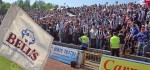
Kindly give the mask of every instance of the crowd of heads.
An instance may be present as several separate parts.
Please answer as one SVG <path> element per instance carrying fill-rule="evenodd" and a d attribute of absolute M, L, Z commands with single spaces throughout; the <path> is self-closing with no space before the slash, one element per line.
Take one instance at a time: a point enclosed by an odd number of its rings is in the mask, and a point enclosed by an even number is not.
<path fill-rule="evenodd" d="M 105 49 L 109 50 L 109 38 L 113 36 L 113 32 L 116 32 L 115 35 L 118 35 L 124 32 L 125 36 L 124 40 L 126 44 L 126 42 L 129 38 L 127 37 L 130 36 L 130 38 L 133 34 L 132 33 L 134 28 L 137 28 L 138 32 L 142 31 L 142 30 L 146 31 L 150 30 L 148 29 L 150 26 L 150 9 L 148 6 L 144 6 L 139 4 L 133 3 L 129 3 L 127 4 L 106 5 L 92 5 L 90 6 L 84 5 L 80 7 L 61 8 L 59 8 L 51 10 L 31 10 L 27 12 L 31 18 L 45 30 L 54 37 L 56 41 L 58 41 L 66 43 L 72 43 L 78 45 L 80 45 L 80 42 L 78 40 L 79 37 L 85 34 L 90 38 L 90 43 L 91 43 L 90 47 L 93 48 L 101 49 L 101 47 L 97 47 L 97 43 L 96 42 L 97 38 L 99 38 L 96 34 L 98 30 L 103 31 L 104 33 L 102 37 L 103 37 L 103 45 L 99 45 L 101 46 L 105 46 Z M 0 15 L 0 20 L 2 20 L 2 15 Z M 133 50 L 132 50 L 133 52 L 135 51 Z"/>

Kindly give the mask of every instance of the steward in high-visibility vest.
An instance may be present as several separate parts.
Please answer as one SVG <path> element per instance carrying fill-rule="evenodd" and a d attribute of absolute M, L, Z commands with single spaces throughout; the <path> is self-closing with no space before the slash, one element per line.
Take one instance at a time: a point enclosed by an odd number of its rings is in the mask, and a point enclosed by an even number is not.
<path fill-rule="evenodd" d="M 118 37 L 116 32 L 114 32 L 112 37 L 110 39 L 110 45 L 111 51 L 111 55 L 113 56 L 117 55 L 115 56 L 119 57 L 119 53 L 120 45 L 120 41 L 119 37 Z"/>
<path fill-rule="evenodd" d="M 89 44 L 89 39 L 86 32 L 85 31 L 84 35 L 79 38 L 79 41 L 81 41 L 81 50 L 86 50 L 88 48 Z"/>

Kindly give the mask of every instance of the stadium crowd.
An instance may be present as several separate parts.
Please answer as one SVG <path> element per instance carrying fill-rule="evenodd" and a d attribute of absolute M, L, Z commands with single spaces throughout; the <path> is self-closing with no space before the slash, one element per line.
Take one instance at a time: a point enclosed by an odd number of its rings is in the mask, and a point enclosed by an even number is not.
<path fill-rule="evenodd" d="M 81 44 L 79 40 L 80 37 L 85 33 L 87 33 L 90 40 L 90 48 L 92 48 L 110 50 L 110 39 L 113 35 L 113 31 L 114 33 L 115 31 L 120 39 L 120 53 L 124 55 L 126 50 L 131 50 L 131 54 L 137 53 L 135 54 L 138 56 L 145 56 L 145 52 L 150 52 L 150 45 L 149 47 L 150 39 L 150 7 L 146 6 L 141 6 L 143 5 L 132 3 L 128 3 L 130 4 L 108 5 L 110 6 L 104 5 L 96 5 L 88 6 L 84 5 L 80 7 L 62 8 L 51 10 L 32 10 L 28 12 L 27 12 L 31 17 L 38 24 L 45 30 L 54 37 L 56 41 L 59 41 L 65 43 L 72 43 L 77 45 Z M 0 20 L 2 20 L 2 15 L 0 15 Z M 137 52 L 135 49 L 137 46 Z M 137 43 L 139 45 L 134 45 Z"/>

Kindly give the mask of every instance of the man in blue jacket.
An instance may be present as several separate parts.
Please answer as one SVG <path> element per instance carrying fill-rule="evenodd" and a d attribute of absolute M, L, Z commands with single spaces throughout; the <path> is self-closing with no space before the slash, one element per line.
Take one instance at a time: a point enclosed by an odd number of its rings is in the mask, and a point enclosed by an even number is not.
<path fill-rule="evenodd" d="M 150 51 L 150 27 L 149 25 L 147 32 L 147 42 L 145 46 L 143 48 L 143 56 L 146 56 L 146 52 Z"/>
<path fill-rule="evenodd" d="M 145 28 L 141 28 L 141 33 L 140 31 L 137 35 L 138 41 L 138 46 L 137 55 L 140 56 L 140 54 L 141 48 L 142 50 L 145 45 L 145 43 L 147 36 L 147 31 L 146 33 Z"/>
<path fill-rule="evenodd" d="M 131 35 L 130 36 L 132 43 L 131 49 L 131 53 L 132 55 L 135 51 L 135 45 L 134 44 L 136 40 L 137 42 L 137 37 L 136 36 L 139 32 L 137 28 L 136 29 L 136 25 L 133 25 L 131 31 Z"/>

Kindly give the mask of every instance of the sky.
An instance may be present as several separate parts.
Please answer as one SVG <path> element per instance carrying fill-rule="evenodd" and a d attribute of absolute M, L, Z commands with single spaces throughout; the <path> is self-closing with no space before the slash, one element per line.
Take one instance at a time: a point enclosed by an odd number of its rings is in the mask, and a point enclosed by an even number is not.
<path fill-rule="evenodd" d="M 68 5 L 70 7 L 76 7 L 83 6 L 83 4 L 86 5 L 90 6 L 89 5 L 97 4 L 101 4 L 102 5 L 106 3 L 107 1 L 109 5 L 110 4 L 115 4 L 116 1 L 118 1 L 119 5 L 121 3 L 136 2 L 135 1 L 137 2 L 141 0 L 43 0 L 44 1 L 47 3 L 51 3 L 56 4 L 60 6 Z M 5 2 L 13 3 L 14 2 L 18 0 L 2 0 Z M 35 0 L 30 0 L 31 2 L 32 5 Z"/>

